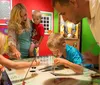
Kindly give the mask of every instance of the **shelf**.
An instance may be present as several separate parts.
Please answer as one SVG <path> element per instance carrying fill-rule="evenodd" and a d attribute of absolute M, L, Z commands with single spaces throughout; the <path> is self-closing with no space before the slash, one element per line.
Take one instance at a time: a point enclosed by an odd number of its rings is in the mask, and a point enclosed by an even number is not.
<path fill-rule="evenodd" d="M 0 26 L 6 26 L 8 24 L 4 24 L 0 23 Z"/>
<path fill-rule="evenodd" d="M 66 40 L 79 40 L 79 38 L 63 38 Z"/>

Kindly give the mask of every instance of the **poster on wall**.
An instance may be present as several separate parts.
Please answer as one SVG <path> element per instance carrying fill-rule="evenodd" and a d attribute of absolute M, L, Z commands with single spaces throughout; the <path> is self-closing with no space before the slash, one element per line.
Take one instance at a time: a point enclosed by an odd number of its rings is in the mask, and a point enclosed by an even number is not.
<path fill-rule="evenodd" d="M 75 24 L 71 22 L 68 21 L 64 22 L 62 18 L 62 16 L 60 16 L 60 33 L 64 35 L 65 38 L 72 39 L 78 39 L 79 38 L 79 34 L 80 34 L 79 32 L 80 28 L 79 30 L 80 26 L 80 22 L 79 24 Z"/>
<path fill-rule="evenodd" d="M 5 35 L 9 34 L 8 33 L 8 31 L 7 27 L 3 27 L 5 28 L 0 28 L 0 32 L 4 34 Z"/>
<path fill-rule="evenodd" d="M 10 13 L 12 6 L 12 0 L 0 0 L 0 25 L 6 25 L 7 24 L 10 17 Z"/>
<path fill-rule="evenodd" d="M 40 11 L 42 13 L 41 24 L 43 24 L 45 32 L 43 33 L 47 34 L 51 34 L 49 33 L 53 32 L 53 13 L 52 12 Z M 34 11 L 33 9 L 32 12 Z M 34 22 L 34 21 L 33 20 L 33 22 Z"/>

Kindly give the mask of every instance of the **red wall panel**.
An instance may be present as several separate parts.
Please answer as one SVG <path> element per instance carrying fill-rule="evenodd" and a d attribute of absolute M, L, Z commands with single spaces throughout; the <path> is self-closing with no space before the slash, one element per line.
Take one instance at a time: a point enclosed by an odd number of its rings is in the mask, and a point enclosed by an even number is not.
<path fill-rule="evenodd" d="M 28 17 L 31 19 L 32 14 L 32 10 L 39 10 L 43 11 L 52 12 L 54 11 L 51 4 L 51 0 L 11 0 L 13 1 L 12 4 L 13 6 L 17 4 L 18 3 L 23 3 L 26 8 L 28 13 Z M 39 48 L 39 52 L 40 56 L 52 55 L 51 54 L 53 53 L 51 53 L 46 45 L 46 44 L 48 37 L 49 36 L 45 35 L 41 44 Z"/>
<path fill-rule="evenodd" d="M 52 54 L 50 50 L 49 50 L 47 46 L 47 42 L 48 36 L 45 35 L 44 38 L 39 47 L 39 54 L 40 56 L 44 56 L 51 55 Z"/>
<path fill-rule="evenodd" d="M 24 5 L 27 9 L 29 18 L 31 19 L 32 11 L 33 10 L 39 10 L 44 11 L 53 12 L 53 8 L 51 4 L 51 0 L 13 0 L 12 5 L 13 3 L 13 6 L 17 4 L 18 3 L 23 3 Z"/>

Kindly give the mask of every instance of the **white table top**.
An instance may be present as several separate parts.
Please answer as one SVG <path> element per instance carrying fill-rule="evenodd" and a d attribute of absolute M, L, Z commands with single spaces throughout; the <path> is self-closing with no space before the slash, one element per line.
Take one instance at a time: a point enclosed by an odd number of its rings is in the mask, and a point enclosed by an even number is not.
<path fill-rule="evenodd" d="M 52 74 L 51 73 L 50 71 L 46 72 L 44 72 L 38 71 L 38 68 L 41 68 L 43 66 L 38 66 L 36 71 L 37 72 L 29 72 L 26 81 L 25 79 L 26 84 L 24 85 L 44 85 L 44 82 L 48 80 L 48 79 L 57 78 L 72 78 L 76 79 L 80 81 L 84 81 L 88 83 L 82 84 L 84 83 L 80 84 L 76 84 L 79 85 L 89 85 L 89 83 L 91 80 L 90 74 L 95 73 L 97 73 L 93 71 L 88 69 L 84 68 L 84 73 L 81 75 L 75 75 L 75 72 L 68 68 L 65 68 L 62 70 L 55 71 L 55 73 L 60 74 L 62 74 L 62 76 L 56 76 Z M 13 84 L 14 85 L 22 85 L 22 81 L 25 76 L 25 75 L 27 71 L 27 69 L 22 69 L 20 70 L 12 70 L 10 71 L 6 70 L 9 77 Z M 55 84 L 49 84 L 52 85 L 57 85 Z M 64 85 L 69 85 L 67 84 L 66 84 Z M 33 73 L 33 77 L 32 75 Z"/>

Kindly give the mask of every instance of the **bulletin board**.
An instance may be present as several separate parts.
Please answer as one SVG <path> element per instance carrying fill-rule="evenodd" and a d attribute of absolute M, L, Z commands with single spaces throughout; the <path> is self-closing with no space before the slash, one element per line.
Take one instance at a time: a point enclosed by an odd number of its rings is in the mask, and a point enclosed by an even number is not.
<path fill-rule="evenodd" d="M 0 25 L 6 25 L 7 24 L 10 17 L 10 14 L 12 6 L 12 0 L 0 0 Z"/>
<path fill-rule="evenodd" d="M 61 33 L 64 37 L 66 41 L 66 44 L 68 44 L 76 48 L 81 52 L 81 48 L 82 34 L 82 29 L 81 31 L 82 27 L 82 23 L 81 25 L 82 22 L 80 22 L 77 24 L 75 24 L 69 21 L 64 21 L 61 15 L 59 15 L 59 25 L 60 23 L 59 29 L 60 35 Z"/>
<path fill-rule="evenodd" d="M 80 24 L 82 23 L 75 24 L 69 21 L 64 22 L 61 16 L 60 17 L 60 33 L 63 34 L 64 34 L 65 38 L 72 39 L 76 39 L 80 38 Z"/>
<path fill-rule="evenodd" d="M 45 32 L 43 33 L 47 34 L 50 34 L 53 30 L 53 13 L 52 12 L 40 11 L 42 13 L 41 24 L 43 24 Z M 33 9 L 32 12 L 34 11 Z"/>

